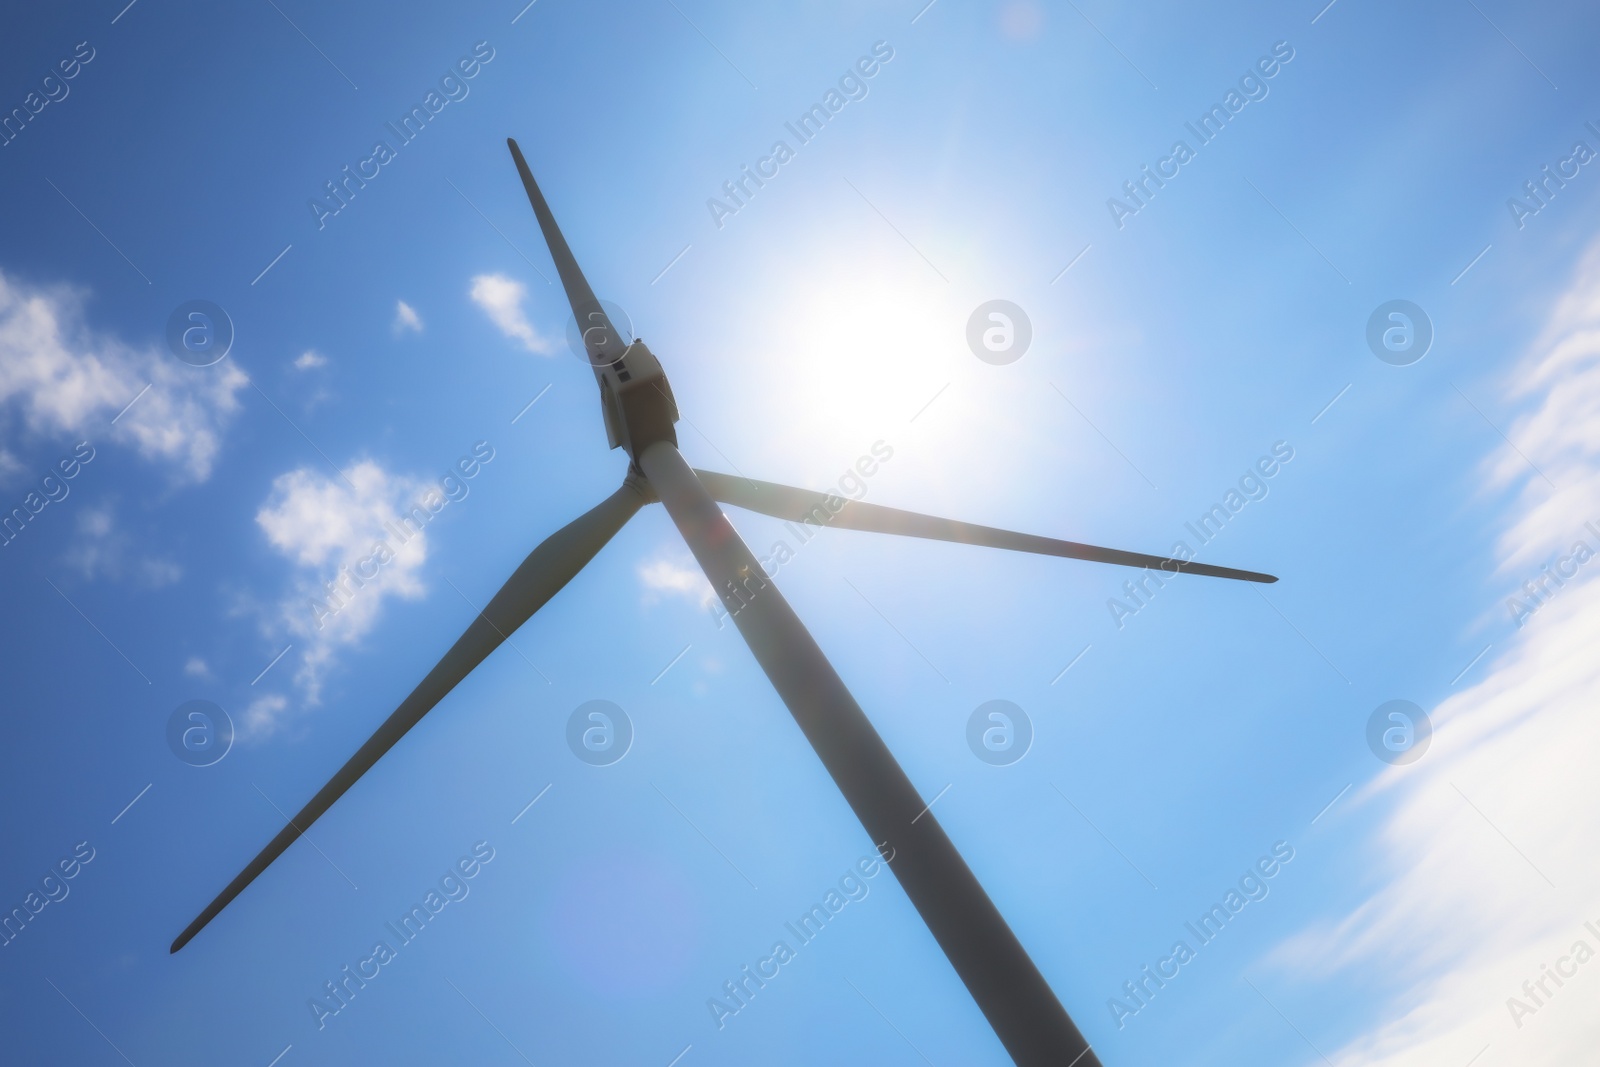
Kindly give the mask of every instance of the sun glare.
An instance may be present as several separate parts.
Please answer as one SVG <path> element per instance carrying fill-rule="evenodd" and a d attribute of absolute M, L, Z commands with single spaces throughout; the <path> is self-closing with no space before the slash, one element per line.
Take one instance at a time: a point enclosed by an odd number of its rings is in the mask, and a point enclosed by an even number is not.
<path fill-rule="evenodd" d="M 761 353 L 760 392 L 778 402 L 762 432 L 771 434 L 774 455 L 852 456 L 867 449 L 877 439 L 899 432 L 951 380 L 959 353 L 951 348 L 949 322 L 955 315 L 948 297 L 920 281 L 906 281 L 903 271 L 881 273 L 858 268 L 829 275 L 811 274 L 804 285 L 781 282 L 760 303 L 786 329 L 769 333 Z"/>

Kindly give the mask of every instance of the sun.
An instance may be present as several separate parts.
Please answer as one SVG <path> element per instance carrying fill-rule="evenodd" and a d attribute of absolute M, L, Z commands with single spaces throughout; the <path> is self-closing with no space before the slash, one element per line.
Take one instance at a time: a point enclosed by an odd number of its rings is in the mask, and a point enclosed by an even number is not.
<path fill-rule="evenodd" d="M 951 378 L 960 338 L 959 325 L 952 329 L 949 296 L 906 271 L 902 262 L 891 272 L 871 263 L 805 272 L 803 282 L 791 276 L 775 280 L 759 302 L 765 321 L 783 324 L 761 337 L 755 385 L 768 402 L 754 431 L 770 436 L 773 456 L 814 454 L 832 459 L 864 452 L 876 440 L 901 429 Z"/>

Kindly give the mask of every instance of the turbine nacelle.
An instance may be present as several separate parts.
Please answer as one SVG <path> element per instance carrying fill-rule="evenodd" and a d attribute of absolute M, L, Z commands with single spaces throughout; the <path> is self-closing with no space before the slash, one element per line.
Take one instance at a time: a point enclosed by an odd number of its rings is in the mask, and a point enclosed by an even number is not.
<path fill-rule="evenodd" d="M 609 447 L 625 449 L 636 467 L 644 449 L 661 440 L 677 445 L 674 425 L 680 417 L 670 385 L 658 360 L 643 341 L 634 339 L 609 363 L 597 363 L 594 368 L 599 386 L 602 411 Z M 602 357 L 591 350 L 591 362 Z"/>

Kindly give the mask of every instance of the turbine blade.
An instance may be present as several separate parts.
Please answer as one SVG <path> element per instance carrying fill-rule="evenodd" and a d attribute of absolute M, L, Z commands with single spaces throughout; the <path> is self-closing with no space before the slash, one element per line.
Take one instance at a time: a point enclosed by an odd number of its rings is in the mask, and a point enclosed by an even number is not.
<path fill-rule="evenodd" d="M 1014 1061 L 1024 1067 L 1100 1067 L 1099 1060 L 824 654 L 674 445 L 659 441 L 644 449 L 639 463 L 713 586 L 722 592 L 728 610 L 756 658 Z"/>
<path fill-rule="evenodd" d="M 624 354 L 629 339 L 620 338 L 582 272 L 514 139 L 508 138 L 507 143 L 555 265 L 582 335 L 590 363 L 597 368 L 613 363 Z"/>
<path fill-rule="evenodd" d="M 459 682 L 578 573 L 642 505 L 653 499 L 646 484 L 633 475 L 610 497 L 545 540 L 533 550 L 452 647 L 382 725 L 306 805 L 174 941 L 169 951 L 176 953 L 277 858 Z"/>
<path fill-rule="evenodd" d="M 716 473 L 696 470 L 696 474 L 715 500 L 782 519 L 815 525 L 894 534 L 1140 568 L 1152 567 L 1172 573 L 1185 573 L 1270 584 L 1279 579 L 1269 574 L 1061 540 L 924 515 L 797 488 Z"/>

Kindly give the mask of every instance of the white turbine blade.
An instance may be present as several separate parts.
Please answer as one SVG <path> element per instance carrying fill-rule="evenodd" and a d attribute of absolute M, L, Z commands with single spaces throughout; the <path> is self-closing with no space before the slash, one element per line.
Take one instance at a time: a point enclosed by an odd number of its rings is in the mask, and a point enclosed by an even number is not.
<path fill-rule="evenodd" d="M 833 495 L 734 476 L 696 470 L 697 476 L 716 500 L 779 518 L 821 526 L 893 534 L 1125 566 L 1225 578 L 1270 584 L 1278 580 L 1275 575 L 1049 538 L 936 517 L 846 499 Z"/>
<path fill-rule="evenodd" d="M 888 859 L 889 866 L 1014 1061 L 1023 1067 L 1100 1067 L 1100 1061 L 824 654 L 673 444 L 659 441 L 644 449 L 639 463 L 715 589 L 719 590 L 742 636 L 869 835 Z"/>
<path fill-rule="evenodd" d="M 513 632 L 567 584 L 592 559 L 639 508 L 652 499 L 648 486 L 632 475 L 609 498 L 552 535 L 532 551 L 451 648 L 382 725 L 306 805 L 172 943 L 170 953 L 181 949 L 320 817 L 413 726 Z"/>

